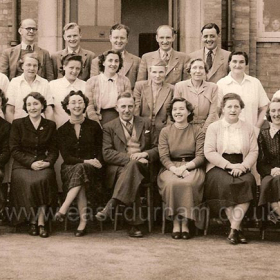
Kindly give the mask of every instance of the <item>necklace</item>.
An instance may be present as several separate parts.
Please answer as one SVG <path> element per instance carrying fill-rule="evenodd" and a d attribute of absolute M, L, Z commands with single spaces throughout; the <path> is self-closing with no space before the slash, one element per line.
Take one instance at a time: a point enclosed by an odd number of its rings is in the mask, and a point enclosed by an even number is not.
<path fill-rule="evenodd" d="M 178 125 L 180 124 L 174 123 L 175 127 L 178 129 L 182 130 L 187 128 L 189 124 L 188 122 L 187 125 L 183 126 Z"/>

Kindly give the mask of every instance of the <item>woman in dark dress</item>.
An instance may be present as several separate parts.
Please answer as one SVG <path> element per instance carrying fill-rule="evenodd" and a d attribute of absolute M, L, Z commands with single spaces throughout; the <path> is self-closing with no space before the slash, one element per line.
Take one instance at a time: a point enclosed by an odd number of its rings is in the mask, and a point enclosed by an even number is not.
<path fill-rule="evenodd" d="M 269 105 L 267 113 L 267 119 L 269 122 L 268 126 L 261 130 L 258 138 L 259 150 L 259 154 L 257 164 L 257 169 L 261 176 L 262 180 L 260 190 L 260 194 L 259 205 L 263 205 L 269 202 L 272 209 L 272 211 L 270 215 L 270 219 L 274 222 L 280 222 L 280 99 L 274 98 Z"/>
<path fill-rule="evenodd" d="M 71 91 L 65 98 L 62 104 L 63 108 L 70 116 L 70 120 L 68 121 L 58 129 L 58 139 L 60 151 L 64 162 L 61 167 L 61 177 L 64 186 L 68 188 L 68 192 L 65 201 L 55 216 L 58 221 L 63 221 L 69 207 L 76 197 L 80 219 L 79 226 L 75 232 L 75 236 L 78 237 L 85 235 L 86 231 L 87 199 L 86 194 L 86 190 L 91 190 L 99 185 L 102 165 L 102 131 L 98 123 L 83 116 L 89 102 L 87 97 L 80 91 Z"/>
<path fill-rule="evenodd" d="M 45 224 L 45 215 L 46 207 L 50 205 L 57 190 L 54 170 L 53 166 L 58 156 L 58 150 L 56 140 L 56 126 L 54 122 L 43 118 L 41 114 L 45 110 L 47 106 L 45 98 L 39 92 L 32 92 L 23 99 L 24 105 L 23 109 L 28 113 L 27 117 L 19 119 L 13 121 L 10 137 L 10 149 L 14 161 L 12 169 L 11 186 L 11 194 L 13 209 L 13 223 L 17 224 L 24 221 L 25 218 L 29 219 L 30 224 L 29 235 L 39 235 L 44 238 L 49 236 Z"/>
<path fill-rule="evenodd" d="M 224 209 L 231 226 L 231 230 L 228 239 L 231 244 L 244 243 L 248 243 L 241 229 L 241 223 L 245 214 L 249 207 L 250 202 L 253 198 L 252 190 L 256 184 L 254 177 L 250 171 L 251 167 L 255 164 L 258 154 L 258 147 L 253 126 L 248 123 L 242 121 L 238 118 L 244 106 L 244 104 L 240 96 L 234 93 L 228 93 L 223 98 L 221 104 L 221 109 L 224 116 L 221 120 L 215 122 L 209 125 L 206 134 L 204 149 L 205 156 L 208 161 L 206 172 L 205 188 L 204 196 L 211 210 L 221 213 Z"/>

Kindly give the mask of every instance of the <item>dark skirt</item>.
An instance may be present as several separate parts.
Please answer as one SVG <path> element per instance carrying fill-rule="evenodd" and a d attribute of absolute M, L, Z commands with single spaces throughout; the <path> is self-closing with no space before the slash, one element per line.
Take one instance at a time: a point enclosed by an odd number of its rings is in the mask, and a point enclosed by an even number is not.
<path fill-rule="evenodd" d="M 252 190 L 256 185 L 255 179 L 253 175 L 249 172 L 246 173 L 238 177 L 234 177 L 228 173 L 228 170 L 224 170 L 217 167 L 213 167 L 206 175 L 204 194 L 204 199 L 206 200 L 212 211 L 218 213 L 220 209 L 248 202 L 253 199 L 253 195 Z M 236 154 L 231 155 L 223 154 L 223 157 L 229 161 L 233 164 L 242 162 L 242 155 Z"/>
<path fill-rule="evenodd" d="M 12 201 L 11 218 L 13 225 L 19 224 L 31 218 L 31 215 L 36 215 L 37 208 L 44 205 L 46 206 L 50 206 L 54 199 L 57 192 L 57 187 L 54 170 L 50 168 L 45 169 L 36 171 L 31 169 L 21 168 L 17 168 L 12 170 L 11 182 L 11 203 Z"/>
<path fill-rule="evenodd" d="M 280 177 L 279 175 L 274 177 L 270 175 L 266 176 L 262 179 L 260 189 L 260 197 L 258 205 L 263 205 L 267 203 L 277 202 L 280 201 Z"/>
<path fill-rule="evenodd" d="M 118 117 L 119 115 L 117 111 L 116 112 L 115 108 L 111 108 L 107 109 L 101 109 L 101 114 L 102 118 L 100 122 L 102 126 L 108 122 Z"/>

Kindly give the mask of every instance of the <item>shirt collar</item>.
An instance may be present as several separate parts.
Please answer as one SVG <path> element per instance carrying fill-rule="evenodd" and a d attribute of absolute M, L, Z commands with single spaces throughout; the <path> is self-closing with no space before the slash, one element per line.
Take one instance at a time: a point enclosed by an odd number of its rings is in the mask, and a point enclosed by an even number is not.
<path fill-rule="evenodd" d="M 26 81 L 24 82 L 28 83 L 25 78 L 24 75 L 24 73 L 23 73 L 19 76 L 21 77 L 21 81 Z M 33 82 L 34 83 L 36 81 L 40 82 L 40 77 L 36 74 L 35 78 Z"/>
<path fill-rule="evenodd" d="M 74 85 L 78 82 L 78 78 L 76 78 L 76 80 L 72 83 L 69 82 L 65 76 L 63 76 L 62 80 L 61 80 L 63 84 L 67 87 L 76 86 Z"/>
<path fill-rule="evenodd" d="M 269 130 L 271 138 L 275 138 L 274 137 L 278 132 L 280 129 L 280 128 L 276 127 L 273 123 L 270 123 L 270 129 Z"/>
<path fill-rule="evenodd" d="M 235 123 L 231 124 L 226 121 L 224 117 L 222 120 L 222 125 L 225 129 L 226 128 L 230 127 L 238 129 L 241 127 L 241 121 L 239 120 Z"/>
<path fill-rule="evenodd" d="M 216 48 L 212 50 L 213 55 L 215 56 L 216 55 L 217 47 Z M 205 53 L 206 57 L 207 55 L 210 50 L 206 48 L 205 49 Z"/>
<path fill-rule="evenodd" d="M 77 54 L 80 52 L 80 47 L 77 47 L 79 48 L 75 50 L 75 51 L 71 49 L 68 47 L 67 46 L 67 50 L 68 54 L 72 54 L 74 51 L 76 55 Z"/>
<path fill-rule="evenodd" d="M 125 121 L 119 117 L 120 120 L 123 125 L 126 126 L 127 121 Z M 134 117 L 131 117 L 133 118 L 128 122 L 132 123 L 130 124 L 133 125 L 134 119 Z"/>
<path fill-rule="evenodd" d="M 21 42 L 21 48 L 22 50 L 26 50 L 28 45 L 30 45 L 33 52 L 34 48 L 34 44 L 27 44 L 23 42 Z"/>
<path fill-rule="evenodd" d="M 229 73 L 225 78 L 226 83 L 228 84 L 233 83 L 237 83 L 235 79 L 231 76 L 231 72 L 229 72 Z M 246 80 L 250 81 L 248 80 L 250 80 L 250 76 L 245 73 L 244 72 L 244 77 L 242 82 L 241 83 L 241 84 Z"/>
<path fill-rule="evenodd" d="M 160 55 L 161 59 L 165 53 L 169 54 L 168 55 L 168 59 L 169 58 L 171 57 L 172 47 L 170 50 L 166 52 L 164 51 L 161 49 L 159 49 Z"/>

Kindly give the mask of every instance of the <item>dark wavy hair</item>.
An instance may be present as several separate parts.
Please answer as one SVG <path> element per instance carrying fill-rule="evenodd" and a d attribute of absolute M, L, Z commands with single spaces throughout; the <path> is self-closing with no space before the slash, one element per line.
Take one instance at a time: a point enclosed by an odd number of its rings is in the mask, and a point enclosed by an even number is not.
<path fill-rule="evenodd" d="M 233 51 L 229 56 L 228 63 L 230 63 L 232 59 L 232 56 L 235 55 L 240 55 L 244 56 L 246 65 L 248 65 L 249 61 L 249 58 L 247 53 L 243 51 Z"/>
<path fill-rule="evenodd" d="M 28 97 L 32 97 L 40 102 L 43 106 L 42 113 L 46 110 L 47 106 L 47 104 L 46 100 L 44 96 L 38 92 L 32 92 L 28 94 L 23 100 L 23 110 L 27 113 L 28 113 L 27 108 L 27 104 L 26 104 Z"/>
<path fill-rule="evenodd" d="M 99 58 L 99 70 L 100 72 L 104 72 L 105 67 L 104 67 L 103 63 L 104 63 L 106 59 L 109 54 L 114 54 L 118 55 L 119 59 L 119 67 L 117 71 L 118 74 L 119 70 L 123 67 L 123 60 L 120 52 L 112 50 L 108 50 L 110 51 L 105 52 L 97 58 Z"/>
<path fill-rule="evenodd" d="M 70 61 L 77 61 L 81 63 L 81 69 L 79 74 L 81 74 L 83 70 L 83 63 L 82 56 L 75 54 L 68 54 L 64 56 L 61 61 L 62 65 L 59 70 L 60 74 L 61 72 L 64 77 L 65 74 L 65 70 L 64 72 L 63 66 L 67 66 Z"/>
<path fill-rule="evenodd" d="M 186 108 L 190 113 L 187 118 L 188 122 L 191 122 L 193 120 L 194 114 L 194 108 L 192 104 L 184 98 L 180 97 L 177 97 L 172 100 L 170 105 L 167 110 L 168 115 L 169 113 L 170 118 L 174 123 L 175 121 L 172 115 L 173 105 L 177 102 L 184 102 Z"/>
<path fill-rule="evenodd" d="M 268 107 L 266 113 L 266 117 L 269 122 L 273 122 L 272 121 L 270 114 L 270 105 L 273 103 L 280 103 L 280 98 L 275 98 L 277 97 L 273 98 L 269 104 L 268 103 Z"/>
<path fill-rule="evenodd" d="M 201 30 L 201 33 L 203 33 L 204 29 L 210 29 L 214 28 L 216 31 L 218 36 L 220 33 L 220 29 L 217 24 L 213 23 L 208 23 L 204 25 Z"/>
<path fill-rule="evenodd" d="M 113 25 L 110 30 L 110 35 L 112 35 L 112 33 L 114 30 L 118 30 L 125 29 L 127 34 L 127 39 L 129 36 L 130 32 L 130 28 L 127 26 L 123 24 L 118 23 L 114 25 Z"/>
<path fill-rule="evenodd" d="M 223 96 L 220 106 L 220 110 L 219 113 L 221 116 L 222 112 L 223 108 L 224 108 L 227 101 L 230 100 L 238 100 L 241 108 L 242 110 L 245 106 L 245 105 L 243 101 L 239 95 L 235 93 L 227 93 L 227 94 Z"/>
<path fill-rule="evenodd" d="M 0 89 L 0 97 L 2 101 L 2 104 L 1 107 L 4 114 L 6 110 L 6 106 L 7 104 L 8 98 L 6 98 L 4 93 L 2 89 Z"/>
<path fill-rule="evenodd" d="M 197 61 L 199 61 L 203 62 L 205 71 L 206 73 L 206 75 L 209 71 L 208 67 L 204 60 L 200 58 L 198 58 L 191 60 L 191 61 L 187 69 L 187 72 L 190 73 L 191 68 L 193 64 Z"/>
<path fill-rule="evenodd" d="M 87 107 L 89 102 L 89 99 L 85 96 L 81 90 L 77 91 L 72 90 L 64 99 L 61 103 L 63 108 L 68 115 L 70 115 L 71 114 L 67 107 L 68 103 L 69 105 L 69 100 L 71 96 L 78 95 L 82 97 L 85 104 L 85 109 L 84 107 L 83 113 L 85 113 Z"/>

